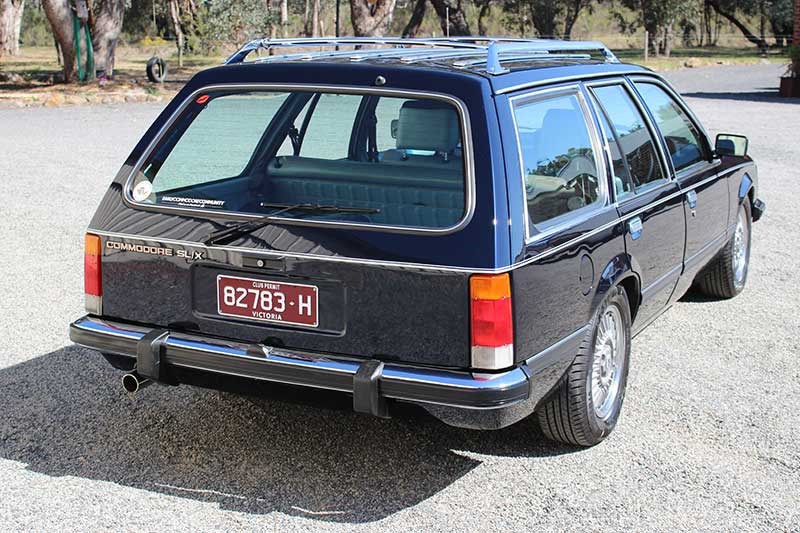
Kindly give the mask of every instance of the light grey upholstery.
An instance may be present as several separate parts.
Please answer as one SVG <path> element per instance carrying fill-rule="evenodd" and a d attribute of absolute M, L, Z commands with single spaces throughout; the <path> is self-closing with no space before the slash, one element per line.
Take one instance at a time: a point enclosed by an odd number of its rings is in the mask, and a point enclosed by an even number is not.
<path fill-rule="evenodd" d="M 422 101 L 410 101 L 403 104 L 400 110 L 396 144 L 398 150 L 422 150 L 449 153 L 456 149 L 460 141 L 460 133 L 457 113 L 451 106 L 434 102 Z"/>

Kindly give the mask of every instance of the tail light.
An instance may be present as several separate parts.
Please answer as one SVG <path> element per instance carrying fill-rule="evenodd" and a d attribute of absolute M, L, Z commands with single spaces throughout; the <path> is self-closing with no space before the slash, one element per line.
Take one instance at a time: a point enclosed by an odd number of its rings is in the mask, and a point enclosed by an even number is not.
<path fill-rule="evenodd" d="M 471 362 L 473 368 L 488 369 L 501 369 L 513 365 L 513 318 L 509 275 L 505 273 L 497 275 L 473 275 L 470 279 L 471 313 Z"/>
<path fill-rule="evenodd" d="M 89 313 L 100 314 L 102 311 L 102 289 L 101 266 L 101 240 L 99 236 L 91 234 L 86 234 L 85 239 L 84 270 L 85 304 L 86 309 Z"/>

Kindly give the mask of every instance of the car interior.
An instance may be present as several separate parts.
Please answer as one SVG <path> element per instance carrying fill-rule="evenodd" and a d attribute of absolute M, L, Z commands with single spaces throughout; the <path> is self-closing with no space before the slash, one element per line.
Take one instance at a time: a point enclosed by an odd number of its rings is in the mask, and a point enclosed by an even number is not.
<path fill-rule="evenodd" d="M 292 93 L 266 128 L 247 165 L 239 176 L 212 180 L 194 185 L 158 191 L 154 199 L 158 204 L 177 196 L 223 200 L 226 211 L 266 214 L 276 211 L 276 205 L 320 205 L 344 208 L 362 208 L 363 212 L 315 212 L 299 210 L 283 213 L 279 216 L 342 221 L 407 227 L 446 228 L 457 224 L 465 212 L 465 168 L 462 151 L 462 138 L 458 113 L 451 104 L 433 100 L 404 100 L 397 117 L 389 121 L 382 120 L 381 126 L 390 128 L 395 146 L 377 150 L 375 108 L 381 97 L 364 95 L 352 124 L 341 124 L 341 130 L 324 133 L 333 136 L 349 130 L 350 139 L 347 157 L 331 159 L 302 155 L 304 137 L 315 109 L 313 93 Z M 148 179 L 157 180 L 158 165 L 146 173 Z M 290 155 L 279 154 L 281 146 L 290 146 Z"/>

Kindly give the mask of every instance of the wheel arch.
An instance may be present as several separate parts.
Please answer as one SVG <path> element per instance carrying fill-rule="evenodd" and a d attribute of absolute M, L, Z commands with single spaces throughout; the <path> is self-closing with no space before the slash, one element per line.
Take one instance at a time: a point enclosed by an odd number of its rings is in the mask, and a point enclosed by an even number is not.
<path fill-rule="evenodd" d="M 612 259 L 606 266 L 601 273 L 598 285 L 594 295 L 591 313 L 595 314 L 599 305 L 611 289 L 617 286 L 621 287 L 626 293 L 630 308 L 631 320 L 634 320 L 638 311 L 641 301 L 641 283 L 639 275 L 635 268 L 636 262 L 628 254 L 620 254 Z"/>
<path fill-rule="evenodd" d="M 755 192 L 756 184 L 755 180 L 751 177 L 750 172 L 743 173 L 743 175 L 738 188 L 738 204 L 741 205 L 747 199 L 750 203 L 750 207 L 752 208 L 755 201 Z"/>

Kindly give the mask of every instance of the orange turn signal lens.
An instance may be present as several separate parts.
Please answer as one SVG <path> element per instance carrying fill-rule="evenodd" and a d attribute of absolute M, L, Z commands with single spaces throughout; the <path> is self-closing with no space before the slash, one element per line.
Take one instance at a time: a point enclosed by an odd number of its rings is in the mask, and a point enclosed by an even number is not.
<path fill-rule="evenodd" d="M 85 236 L 85 255 L 100 255 L 101 249 L 101 240 L 99 236 L 93 234 L 87 233 Z"/>
<path fill-rule="evenodd" d="M 99 236 L 91 234 L 86 234 L 85 241 L 84 270 L 84 286 L 86 295 L 92 297 L 98 297 L 102 296 L 101 263 L 101 241 Z"/>
<path fill-rule="evenodd" d="M 473 275 L 470 279 L 470 291 L 472 300 L 497 300 L 511 297 L 509 274 L 505 273 L 494 275 Z"/>

